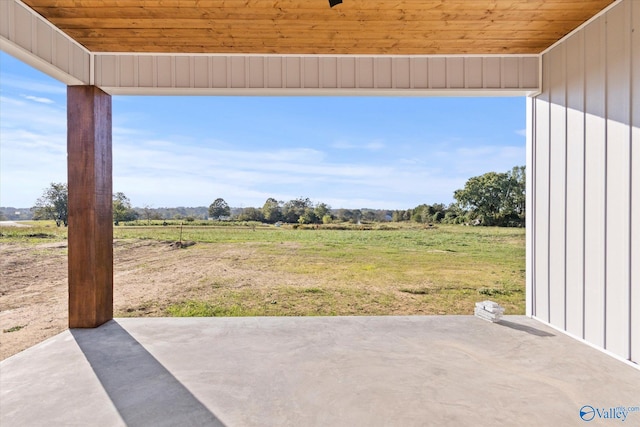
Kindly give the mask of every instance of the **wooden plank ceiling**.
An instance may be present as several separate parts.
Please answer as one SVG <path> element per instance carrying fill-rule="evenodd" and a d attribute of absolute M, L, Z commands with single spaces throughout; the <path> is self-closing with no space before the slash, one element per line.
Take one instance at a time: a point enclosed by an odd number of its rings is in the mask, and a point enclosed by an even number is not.
<path fill-rule="evenodd" d="M 533 54 L 539 53 L 613 2 L 615 0 L 348 0 L 330 9 L 328 0 L 22 0 L 28 5 L 92 52 L 131 52 L 277 54 Z"/>

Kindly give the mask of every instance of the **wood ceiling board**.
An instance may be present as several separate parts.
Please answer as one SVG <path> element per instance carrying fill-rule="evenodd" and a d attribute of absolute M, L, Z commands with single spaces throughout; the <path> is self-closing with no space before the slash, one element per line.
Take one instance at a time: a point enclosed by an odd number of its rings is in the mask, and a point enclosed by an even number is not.
<path fill-rule="evenodd" d="M 403 0 L 390 1 L 344 0 L 343 4 L 330 8 L 327 0 L 202 0 L 190 2 L 181 0 L 23 0 L 33 9 L 88 49 L 95 52 L 129 52 L 277 54 L 524 54 L 539 53 L 613 2 L 609 0 Z"/>

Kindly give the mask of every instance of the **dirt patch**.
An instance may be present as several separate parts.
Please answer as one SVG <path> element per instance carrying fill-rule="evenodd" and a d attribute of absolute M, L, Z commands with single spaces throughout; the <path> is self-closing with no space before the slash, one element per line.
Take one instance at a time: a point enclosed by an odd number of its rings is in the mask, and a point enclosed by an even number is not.
<path fill-rule="evenodd" d="M 29 225 L 18 223 L 14 221 L 0 221 L 0 227 L 30 227 Z"/>
<path fill-rule="evenodd" d="M 151 240 L 116 240 L 114 244 L 114 308 L 116 316 L 164 316 L 168 305 L 189 298 L 203 297 L 222 285 L 226 287 L 262 287 L 275 283 L 286 285 L 307 286 L 299 276 L 270 272 L 262 266 L 252 266 L 251 260 L 256 254 L 256 247 L 252 245 L 211 244 L 183 245 L 180 249 L 170 243 Z M 0 359 L 4 359 L 66 329 L 68 324 L 67 265 L 67 242 L 51 242 L 37 245 L 28 244 L 0 243 L 0 328 L 1 334 Z"/>

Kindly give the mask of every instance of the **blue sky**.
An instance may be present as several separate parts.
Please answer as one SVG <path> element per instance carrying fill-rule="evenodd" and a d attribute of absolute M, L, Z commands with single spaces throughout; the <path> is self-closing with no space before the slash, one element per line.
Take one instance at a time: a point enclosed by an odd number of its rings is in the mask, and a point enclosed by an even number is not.
<path fill-rule="evenodd" d="M 525 163 L 525 98 L 284 97 L 135 97 L 113 96 L 113 189 L 126 193 L 134 206 L 170 207 L 179 206 L 208 206 L 215 198 L 222 197 L 233 207 L 260 207 L 269 196 L 285 201 L 298 197 L 308 197 L 315 202 L 324 202 L 335 208 L 408 209 L 423 203 L 451 203 L 454 190 L 463 187 L 466 179 L 491 171 L 503 172 Z M 31 207 L 50 182 L 66 182 L 66 86 L 4 53 L 0 53 L 0 206 Z"/>

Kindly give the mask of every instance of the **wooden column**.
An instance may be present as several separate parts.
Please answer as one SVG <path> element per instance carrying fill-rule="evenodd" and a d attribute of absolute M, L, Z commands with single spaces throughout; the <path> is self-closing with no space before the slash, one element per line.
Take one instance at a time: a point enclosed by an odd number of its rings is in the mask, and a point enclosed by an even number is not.
<path fill-rule="evenodd" d="M 67 92 L 68 146 L 68 220 L 69 328 L 90 328 L 98 326 L 113 318 L 113 244 L 112 201 L 112 117 L 111 96 L 94 86 L 69 86 Z"/>

